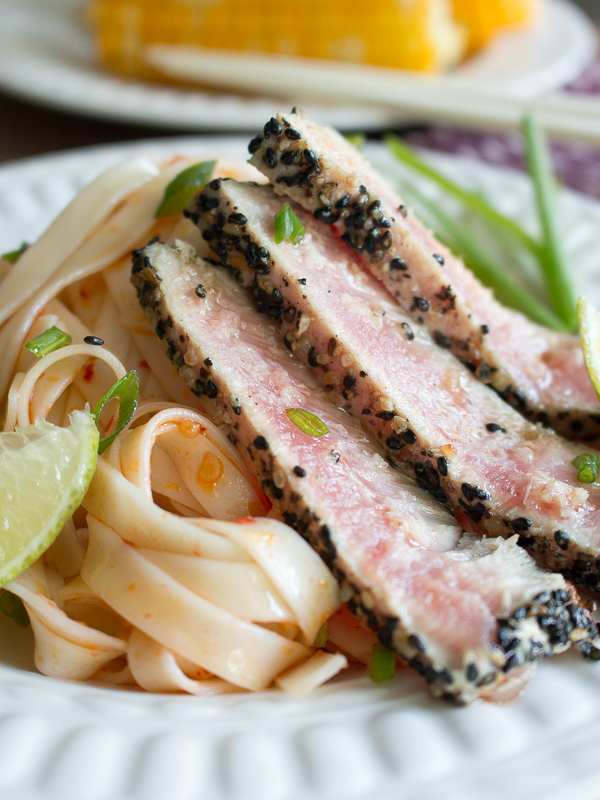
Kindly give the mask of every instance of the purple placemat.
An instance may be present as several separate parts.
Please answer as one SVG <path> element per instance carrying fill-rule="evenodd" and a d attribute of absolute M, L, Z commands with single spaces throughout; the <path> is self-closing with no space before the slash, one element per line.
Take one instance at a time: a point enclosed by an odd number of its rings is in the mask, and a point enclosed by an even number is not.
<path fill-rule="evenodd" d="M 408 133 L 405 138 L 411 144 L 433 149 L 470 156 L 495 165 L 524 169 L 523 156 L 523 146 L 521 137 L 515 134 L 506 135 L 493 133 L 483 134 L 456 129 L 435 127 Z M 600 199 L 600 150 L 591 146 L 570 143 L 553 145 L 552 149 L 556 172 L 560 180 L 567 186 L 594 196 Z M 600 56 L 579 78 L 564 88 L 567 92 L 600 95 Z"/>

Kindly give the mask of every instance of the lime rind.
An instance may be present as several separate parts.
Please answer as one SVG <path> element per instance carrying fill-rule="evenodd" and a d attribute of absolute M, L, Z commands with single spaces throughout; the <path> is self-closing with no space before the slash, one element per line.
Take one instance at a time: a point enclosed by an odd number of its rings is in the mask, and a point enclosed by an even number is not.
<path fill-rule="evenodd" d="M 600 400 L 600 314 L 586 298 L 580 297 L 577 307 L 577 311 L 580 334 L 586 368 L 597 395 Z"/>
<path fill-rule="evenodd" d="M 42 419 L 33 425 L 13 432 L 0 434 L 0 587 L 7 584 L 38 559 L 54 541 L 67 521 L 80 505 L 93 477 L 96 465 L 99 436 L 95 422 L 89 411 L 74 411 L 71 415 L 69 428 L 60 428 Z"/>

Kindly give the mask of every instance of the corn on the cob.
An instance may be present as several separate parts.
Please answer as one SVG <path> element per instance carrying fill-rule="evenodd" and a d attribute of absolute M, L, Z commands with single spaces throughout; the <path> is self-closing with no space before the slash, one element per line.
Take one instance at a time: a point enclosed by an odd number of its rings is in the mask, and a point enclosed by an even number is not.
<path fill-rule="evenodd" d="M 453 0 L 456 20 L 465 27 L 468 32 L 468 51 L 472 52 L 479 49 L 485 45 L 498 34 L 511 27 L 524 27 L 533 23 L 538 15 L 542 0 Z"/>
<path fill-rule="evenodd" d="M 360 62 L 390 67 L 436 72 L 457 63 L 463 55 L 466 42 L 463 28 L 454 22 L 451 0 L 358 0 L 301 0 L 291 5 L 276 0 L 189 0 L 93 0 L 93 19 L 98 30 L 102 57 L 108 66 L 122 73 L 157 78 L 159 74 L 143 62 L 144 46 L 155 44 L 180 44 L 221 49 L 255 51 Z"/>

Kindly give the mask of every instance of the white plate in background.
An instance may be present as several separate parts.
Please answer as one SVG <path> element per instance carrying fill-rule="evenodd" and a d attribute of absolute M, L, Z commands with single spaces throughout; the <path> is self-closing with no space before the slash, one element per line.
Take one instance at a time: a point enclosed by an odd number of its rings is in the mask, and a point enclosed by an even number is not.
<path fill-rule="evenodd" d="M 155 695 L 50 679 L 33 671 L 31 630 L 24 631 L 0 614 L 0 797 L 5 800 L 489 800 L 600 800 L 600 665 L 585 662 L 573 652 L 544 663 L 522 697 L 504 708 L 483 703 L 462 710 L 430 698 L 420 678 L 403 670 L 393 683 L 376 687 L 367 678 L 323 688 L 299 702 L 276 691 L 206 699 L 187 696 Z M 35 238 L 83 185 L 109 166 L 134 154 L 156 152 L 245 157 L 246 138 L 179 139 L 99 147 L 17 162 L 0 167 L 0 253 Z M 569 254 L 578 267 L 578 287 L 600 306 L 600 202 L 565 191 L 562 217 Z M 529 186 L 524 176 L 444 154 L 435 158 L 436 165 L 471 188 L 477 188 L 530 227 L 534 225 Z M 389 173 L 394 169 L 381 145 L 369 145 L 365 153 Z"/>
<path fill-rule="evenodd" d="M 183 130 L 258 130 L 271 114 L 273 103 L 266 98 L 255 98 L 172 87 L 121 78 L 102 69 L 97 61 L 93 39 L 84 22 L 85 0 L 0 0 L 0 87 L 24 98 L 60 109 L 115 121 Z M 482 52 L 439 81 L 452 83 L 454 76 L 520 96 L 531 96 L 558 88 L 579 75 L 592 60 L 597 48 L 595 28 L 590 20 L 568 0 L 546 0 L 543 18 L 535 30 L 506 34 Z M 373 130 L 394 127 L 406 121 L 398 111 L 350 104 L 311 104 L 302 102 L 305 109 L 314 117 L 344 130 Z"/>

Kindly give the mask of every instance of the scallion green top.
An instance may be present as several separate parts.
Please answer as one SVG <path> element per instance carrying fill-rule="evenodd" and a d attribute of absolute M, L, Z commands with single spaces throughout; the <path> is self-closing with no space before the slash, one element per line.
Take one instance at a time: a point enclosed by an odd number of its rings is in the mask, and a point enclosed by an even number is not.
<path fill-rule="evenodd" d="M 0 255 L 0 259 L 5 260 L 14 265 L 19 259 L 22 254 L 27 250 L 30 245 L 24 241 L 20 248 Z"/>
<path fill-rule="evenodd" d="M 290 238 L 294 245 L 299 244 L 304 236 L 305 230 L 305 226 L 299 219 L 289 204 L 285 204 L 281 210 L 275 216 L 275 240 L 277 244 Z"/>
<path fill-rule="evenodd" d="M 383 644 L 375 643 L 372 650 L 371 675 L 372 681 L 378 683 L 393 679 L 395 675 L 395 653 L 387 648 Z"/>
<path fill-rule="evenodd" d="M 55 326 L 53 326 L 25 344 L 26 349 L 27 349 L 39 358 L 43 357 L 56 350 L 72 342 L 72 337 Z"/>
<path fill-rule="evenodd" d="M 165 190 L 162 202 L 156 212 L 155 217 L 159 218 L 174 215 L 182 212 L 188 205 L 193 195 L 204 187 L 210 179 L 216 163 L 215 159 L 198 163 L 182 171 L 169 183 Z"/>
<path fill-rule="evenodd" d="M 318 437 L 329 433 L 329 430 L 323 421 L 316 415 L 310 412 L 300 408 L 286 409 L 286 413 L 291 422 L 303 432 L 308 435 Z"/>
<path fill-rule="evenodd" d="M 106 395 L 93 408 L 92 413 L 97 424 L 101 412 L 108 401 L 115 399 L 119 402 L 119 410 L 116 425 L 114 432 L 99 441 L 98 451 L 101 455 L 117 435 L 125 428 L 132 418 L 137 407 L 139 388 L 139 379 L 136 371 L 132 370 L 115 383 Z"/>
<path fill-rule="evenodd" d="M 583 454 L 573 459 L 572 463 L 578 471 L 578 479 L 583 483 L 594 483 L 598 477 L 600 469 L 600 457 L 594 454 Z"/>

